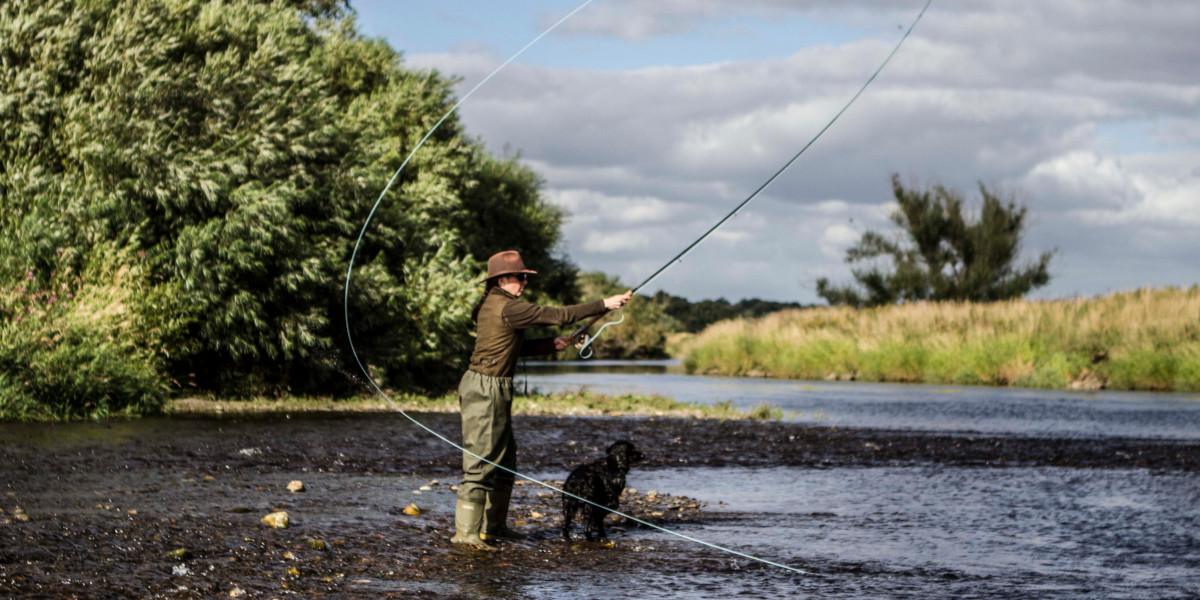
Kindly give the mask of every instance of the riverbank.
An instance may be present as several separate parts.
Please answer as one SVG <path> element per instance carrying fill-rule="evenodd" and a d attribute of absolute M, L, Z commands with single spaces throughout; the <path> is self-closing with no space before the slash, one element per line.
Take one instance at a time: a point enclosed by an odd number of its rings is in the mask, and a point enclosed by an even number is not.
<path fill-rule="evenodd" d="M 983 304 L 961 303 L 918 303 L 858 310 L 840 307 L 785 311 L 754 320 L 736 320 L 715 324 L 685 343 L 683 364 L 692 373 L 799 379 L 1008 386 L 1053 389 L 1098 389 L 1200 392 L 1200 287 L 1146 289 L 1093 298 L 1055 301 L 1013 301 Z"/>
<path fill-rule="evenodd" d="M 603 394 L 583 391 L 548 394 L 519 395 L 514 400 L 512 414 L 546 416 L 623 416 L 769 420 L 782 418 L 782 411 L 766 404 L 747 410 L 736 408 L 730 403 L 704 404 L 680 401 L 660 395 L 630 394 Z M 339 399 L 316 397 L 251 398 L 237 400 L 195 397 L 170 400 L 164 408 L 164 415 L 182 417 L 212 415 L 263 415 L 319 413 L 395 413 L 397 408 L 406 412 L 459 412 L 457 397 L 451 394 L 438 397 L 413 394 L 393 394 L 390 403 L 377 395 Z"/>

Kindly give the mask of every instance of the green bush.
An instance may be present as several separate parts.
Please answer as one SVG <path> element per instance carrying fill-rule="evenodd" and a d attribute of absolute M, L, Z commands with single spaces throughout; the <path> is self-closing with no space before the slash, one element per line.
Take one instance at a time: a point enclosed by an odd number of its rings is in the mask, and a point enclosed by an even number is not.
<path fill-rule="evenodd" d="M 397 50 L 359 34 L 353 12 L 335 0 L 260 1 L 254 0 L 8 0 L 0 4 L 0 167 L 0 287 L 17 289 L 29 272 L 46 273 L 115 252 L 138 267 L 114 285 L 150 298 L 172 298 L 171 336 L 140 339 L 85 314 L 6 324 L 11 361 L 35 361 L 6 372 L 5 389 L 44 390 L 25 397 L 57 406 L 65 372 L 94 373 L 115 390 L 81 400 L 85 406 L 151 406 L 162 393 L 159 382 L 237 394 L 357 391 L 343 316 L 344 280 L 357 233 L 386 183 L 407 154 L 452 104 L 451 77 L 405 69 Z M 563 215 L 541 199 L 539 177 L 513 159 L 495 159 L 451 117 L 423 146 L 380 206 L 359 251 L 349 292 L 349 312 L 356 348 L 382 384 L 403 389 L 444 389 L 466 361 L 471 343 L 468 307 L 479 291 L 480 257 L 512 247 L 526 252 L 532 267 L 555 281 L 574 278 L 574 267 L 552 253 Z M 498 215 L 520 215 L 524 227 L 494 227 Z"/>
<path fill-rule="evenodd" d="M 163 288 L 147 289 L 135 267 L 123 264 L 116 253 L 99 253 L 79 272 L 64 264 L 56 271 L 41 273 L 30 267 L 22 284 L 0 293 L 0 419 L 59 419 L 157 412 L 166 396 L 169 384 L 162 371 L 163 349 L 168 343 L 179 349 L 187 345 L 178 339 L 188 310 L 162 294 Z"/>

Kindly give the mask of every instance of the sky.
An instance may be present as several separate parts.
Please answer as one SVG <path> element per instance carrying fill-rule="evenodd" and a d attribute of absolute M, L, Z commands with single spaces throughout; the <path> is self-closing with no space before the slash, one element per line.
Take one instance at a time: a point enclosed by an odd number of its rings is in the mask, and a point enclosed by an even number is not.
<path fill-rule="evenodd" d="M 1052 250 L 1051 282 L 1030 296 L 1044 299 L 1089 296 L 1149 286 L 1191 286 L 1200 282 L 1200 19 L 1200 2 L 1179 0 L 935 0 L 909 39 L 867 91 L 794 165 L 721 229 L 649 286 L 691 299 L 750 298 L 819 304 L 814 282 L 823 276 L 838 284 L 854 281 L 844 253 L 868 230 L 893 233 L 890 175 L 916 187 L 937 183 L 959 190 L 977 209 L 981 182 L 1028 207 L 1022 263 Z M 497 155 L 516 155 L 544 178 L 543 197 L 568 211 L 561 251 L 584 270 L 602 270 L 632 286 L 640 283 L 751 194 L 828 123 L 886 57 L 925 3 L 920 0 L 594 0 L 480 88 L 458 110 L 466 129 Z M 462 95 L 536 36 L 583 1 L 477 0 L 451 2 L 351 0 L 363 34 L 388 40 L 411 69 L 433 69 L 462 79 L 455 89 Z"/>

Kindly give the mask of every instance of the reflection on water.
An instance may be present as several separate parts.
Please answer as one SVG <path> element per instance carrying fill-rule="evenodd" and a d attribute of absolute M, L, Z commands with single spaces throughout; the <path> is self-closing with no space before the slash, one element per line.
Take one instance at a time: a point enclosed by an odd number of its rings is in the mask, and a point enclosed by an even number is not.
<path fill-rule="evenodd" d="M 812 424 L 836 426 L 1067 436 L 1111 436 L 1184 439 L 1200 439 L 1200 402 L 1187 395 L 1122 392 L 1084 392 L 1004 388 L 803 381 L 685 375 L 677 361 L 577 361 L 550 363 L 529 363 L 526 375 L 530 389 L 548 393 L 586 389 L 602 393 L 657 394 L 706 405 L 727 401 L 744 410 L 766 403 L 781 407 L 788 419 Z"/>

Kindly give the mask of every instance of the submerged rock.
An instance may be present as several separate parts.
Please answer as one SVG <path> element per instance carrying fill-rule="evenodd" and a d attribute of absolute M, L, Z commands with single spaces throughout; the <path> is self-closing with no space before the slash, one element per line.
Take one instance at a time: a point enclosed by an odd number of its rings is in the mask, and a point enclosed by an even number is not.
<path fill-rule="evenodd" d="M 298 480 L 293 480 L 287 484 L 287 490 L 293 493 L 298 493 L 306 491 L 305 486 L 302 481 Z"/>
<path fill-rule="evenodd" d="M 289 518 L 287 513 L 283 511 L 277 511 L 269 514 L 262 518 L 261 522 L 271 527 L 278 528 L 287 528 L 289 523 Z"/>
<path fill-rule="evenodd" d="M 183 548 L 179 548 L 166 553 L 166 558 L 173 560 L 184 560 L 190 557 L 190 553 L 187 549 Z"/>
<path fill-rule="evenodd" d="M 414 503 L 405 507 L 402 512 L 407 515 L 413 515 L 413 516 L 421 514 L 421 511 L 417 505 Z"/>
<path fill-rule="evenodd" d="M 328 547 L 325 541 L 320 539 L 307 539 L 306 542 L 309 548 L 314 550 L 321 551 L 326 551 Z"/>

